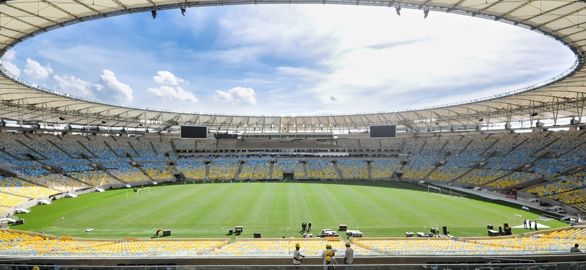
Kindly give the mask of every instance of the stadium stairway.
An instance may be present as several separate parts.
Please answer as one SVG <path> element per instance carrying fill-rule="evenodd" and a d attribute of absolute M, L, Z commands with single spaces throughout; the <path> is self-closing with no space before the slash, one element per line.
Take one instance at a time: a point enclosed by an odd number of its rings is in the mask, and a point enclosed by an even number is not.
<path fill-rule="evenodd" d="M 48 157 L 38 151 L 27 144 L 22 142 L 21 140 L 17 139 L 15 139 L 15 141 L 23 146 L 32 152 L 39 156 L 43 159 L 48 159 Z"/>
<path fill-rule="evenodd" d="M 241 181 L 244 179 L 241 179 L 241 174 L 245 165 L 246 162 L 244 161 L 240 161 L 239 163 L 235 174 L 234 177 L 235 180 Z"/>
<path fill-rule="evenodd" d="M 479 156 L 483 156 L 491 150 L 500 140 L 501 139 L 497 139 L 495 140 L 485 149 L 481 152 L 480 151 Z M 493 135 L 492 134 L 490 134 L 485 138 L 488 139 Z"/>
<path fill-rule="evenodd" d="M 136 156 L 140 156 L 139 152 L 137 150 L 130 141 L 127 141 L 128 146 L 129 144 L 129 148 L 135 155 Z"/>
<path fill-rule="evenodd" d="M 152 141 L 150 142 L 148 142 L 150 146 L 155 154 L 156 155 L 158 155 L 159 154 L 157 150 Z"/>
<path fill-rule="evenodd" d="M 173 140 L 170 140 L 170 144 L 171 148 L 174 153 L 177 153 L 177 148 Z"/>
<path fill-rule="evenodd" d="M 488 156 L 487 156 L 481 161 L 474 164 L 467 170 L 458 176 L 457 176 L 448 182 L 448 184 L 453 184 L 466 177 L 477 169 L 482 169 L 487 162 L 489 161 L 492 156 L 490 155 Z M 491 148 L 492 149 L 500 140 L 501 139 L 496 139 L 487 147 L 481 151 L 477 156 L 481 157 L 487 154 Z M 489 134 L 486 138 L 487 139 L 493 134 Z M 488 182 L 481 184 L 484 185 L 488 183 Z"/>
<path fill-rule="evenodd" d="M 549 177 L 541 176 L 531 180 L 518 184 L 512 187 L 505 188 L 504 187 L 503 192 L 510 192 L 514 189 L 519 189 L 519 190 L 535 186 L 548 182 L 551 178 Z"/>
<path fill-rule="evenodd" d="M 425 174 L 426 175 L 422 178 L 425 179 L 429 179 L 430 175 L 431 175 L 441 168 L 444 165 L 439 166 L 435 165 L 437 166 L 433 166 L 429 172 Z"/>
<path fill-rule="evenodd" d="M 575 166 L 558 173 L 554 175 L 547 176 L 543 176 L 539 177 L 527 182 L 517 185 L 522 189 L 524 189 L 539 185 L 540 184 L 553 182 L 558 181 L 560 177 L 570 175 L 586 170 L 586 166 Z M 544 156 L 547 154 L 542 154 L 539 159 L 538 159 L 531 163 L 534 167 L 536 162 Z"/>
<path fill-rule="evenodd" d="M 418 154 L 422 154 L 424 149 L 427 144 L 428 140 L 424 140 L 422 146 L 421 144 L 421 148 L 417 151 Z"/>
<path fill-rule="evenodd" d="M 140 166 L 135 168 L 137 169 L 141 172 L 142 172 L 143 175 L 149 179 L 149 181 L 154 182 L 156 182 L 156 180 L 155 180 Z"/>
<path fill-rule="evenodd" d="M 531 181 L 524 183 L 521 188 L 525 192 L 541 185 L 548 184 L 552 184 L 561 181 L 561 177 L 565 176 L 569 176 L 583 171 L 586 171 L 586 166 L 576 166 L 561 172 L 552 176 L 548 176 L 540 177 Z"/>
<path fill-rule="evenodd" d="M 530 155 L 533 156 L 543 157 L 544 156 L 548 153 L 546 152 L 547 153 L 538 154 L 545 149 L 549 148 L 552 145 L 556 143 L 561 139 L 559 138 L 555 138 L 555 139 L 547 143 L 541 147 L 540 147 L 536 150 L 531 153 Z"/>
<path fill-rule="evenodd" d="M 331 162 L 331 163 L 338 176 L 339 179 L 346 179 L 343 174 L 342 171 L 338 165 L 338 162 L 334 160 L 332 161 Z"/>
<path fill-rule="evenodd" d="M 457 176 L 448 182 L 448 184 L 452 184 L 465 177 L 469 174 L 473 172 L 473 171 L 477 169 L 477 165 L 474 166 L 468 169 L 461 174 Z"/>
<path fill-rule="evenodd" d="M 474 139 L 472 139 L 468 141 L 461 149 L 458 153 L 459 154 L 465 153 L 463 152 L 466 151 L 470 145 L 474 142 Z M 463 136 L 462 139 L 464 138 Z"/>
<path fill-rule="evenodd" d="M 118 152 L 117 153 L 114 149 L 108 142 L 104 140 L 103 142 L 106 146 L 106 148 L 110 150 L 113 154 L 113 155 L 117 157 L 121 157 L 121 156 Z"/>
<path fill-rule="evenodd" d="M 504 156 L 509 156 L 509 154 L 510 154 L 521 147 L 522 146 L 531 139 L 527 138 L 524 138 L 520 143 L 514 145 L 509 151 L 504 154 Z"/>
<path fill-rule="evenodd" d="M 302 165 L 303 171 L 304 179 L 308 179 L 309 178 L 308 176 L 307 161 L 303 162 L 302 161 Z"/>
<path fill-rule="evenodd" d="M 204 177 L 203 181 L 205 182 L 209 180 L 210 180 L 210 172 L 211 162 L 206 161 L 205 163 L 204 161 L 205 165 Z M 213 180 L 212 181 L 213 183 Z"/>
<path fill-rule="evenodd" d="M 20 158 L 7 151 L 8 150 L 2 147 L 1 149 L 0 147 L 0 152 L 10 157 L 11 159 L 16 160 L 20 160 Z"/>
<path fill-rule="evenodd" d="M 513 170 L 513 171 L 508 172 L 503 175 L 497 177 L 492 180 L 490 180 L 479 185 L 482 186 L 487 186 L 493 183 L 497 182 L 502 179 L 504 179 L 516 173 L 518 171 Z"/>
<path fill-rule="evenodd" d="M 84 149 L 89 153 L 90 153 L 92 158 L 96 158 L 99 156 L 97 155 L 89 148 L 81 142 L 78 140 L 75 141 Z M 86 159 L 88 158 L 87 156 Z"/>
<path fill-rule="evenodd" d="M 74 159 L 74 157 L 69 153 L 61 147 L 51 140 L 47 140 L 49 143 L 51 145 L 60 151 L 64 154 L 71 159 Z"/>
<path fill-rule="evenodd" d="M 274 167 L 275 162 L 272 160 L 270 161 L 269 162 L 269 166 L 268 179 L 273 179 L 273 175 Z"/>
<path fill-rule="evenodd" d="M 73 180 L 83 184 L 89 187 L 93 186 L 92 185 L 75 177 L 74 177 L 71 175 L 67 173 L 63 174 L 63 175 Z"/>
<path fill-rule="evenodd" d="M 110 172 L 110 170 L 106 169 L 101 169 L 102 171 L 112 178 L 125 185 L 130 185 L 129 183 L 121 179 L 121 178 Z"/>

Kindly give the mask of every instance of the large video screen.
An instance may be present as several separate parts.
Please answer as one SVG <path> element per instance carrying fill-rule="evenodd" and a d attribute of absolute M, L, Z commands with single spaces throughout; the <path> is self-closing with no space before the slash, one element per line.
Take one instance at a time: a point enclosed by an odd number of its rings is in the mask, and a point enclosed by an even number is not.
<path fill-rule="evenodd" d="M 394 125 L 383 125 L 379 126 L 370 126 L 370 137 L 396 137 L 396 126 Z"/>
<path fill-rule="evenodd" d="M 207 129 L 206 127 L 194 126 L 181 126 L 181 138 L 207 138 Z"/>

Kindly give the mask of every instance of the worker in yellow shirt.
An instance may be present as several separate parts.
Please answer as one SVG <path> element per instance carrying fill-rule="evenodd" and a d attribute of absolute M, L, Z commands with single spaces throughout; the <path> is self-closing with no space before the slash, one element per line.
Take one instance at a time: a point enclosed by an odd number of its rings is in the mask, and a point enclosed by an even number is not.
<path fill-rule="evenodd" d="M 326 245 L 326 249 L 322 254 L 322 260 L 324 265 L 326 265 L 326 259 L 329 255 L 330 259 L 330 264 L 334 265 L 338 263 L 336 262 L 335 257 L 335 252 L 337 251 L 336 249 L 332 249 L 332 246 L 329 244 Z"/>

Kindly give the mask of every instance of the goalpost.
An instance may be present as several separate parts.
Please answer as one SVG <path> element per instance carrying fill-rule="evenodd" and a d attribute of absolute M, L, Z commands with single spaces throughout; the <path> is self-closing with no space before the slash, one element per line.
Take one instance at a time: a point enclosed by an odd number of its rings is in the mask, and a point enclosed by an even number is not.
<path fill-rule="evenodd" d="M 150 194 L 150 190 L 149 187 L 146 187 L 142 188 L 137 188 L 135 194 L 136 192 L 136 197 L 142 197 L 146 195 Z"/>
<path fill-rule="evenodd" d="M 444 189 L 434 186 L 428 185 L 427 184 L 428 192 L 436 192 L 440 194 L 443 194 L 444 190 Z M 449 193 L 446 194 L 449 194 L 451 197 L 452 193 L 452 189 L 448 187 Z"/>
<path fill-rule="evenodd" d="M 427 185 L 428 191 L 429 192 L 436 192 L 440 194 L 442 194 L 442 190 L 441 188 L 429 185 Z"/>
<path fill-rule="evenodd" d="M 134 187 L 133 189 L 127 188 L 125 194 L 125 198 L 128 198 L 129 196 L 133 196 L 132 193 L 134 193 L 134 196 L 137 197 L 142 197 L 151 193 L 149 187 L 142 188 L 138 188 Z"/>

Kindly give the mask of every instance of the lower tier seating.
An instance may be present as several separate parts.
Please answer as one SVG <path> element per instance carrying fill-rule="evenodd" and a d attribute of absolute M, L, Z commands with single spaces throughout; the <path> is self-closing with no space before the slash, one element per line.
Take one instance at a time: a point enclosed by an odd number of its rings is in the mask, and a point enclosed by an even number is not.
<path fill-rule="evenodd" d="M 288 256 L 292 256 L 296 243 L 300 244 L 302 253 L 310 257 L 319 257 L 328 243 L 337 250 L 338 258 L 343 255 L 345 241 L 338 239 L 328 240 L 319 238 L 303 239 L 288 238 L 278 239 L 239 239 L 230 243 L 228 239 L 176 239 L 154 240 L 134 239 L 114 240 L 76 239 L 68 237 L 55 237 L 11 230 L 0 230 L 0 256 L 128 256 Z M 519 236 L 490 238 L 355 238 L 352 245 L 356 256 L 397 255 L 514 255 L 529 254 L 566 254 L 575 243 L 586 246 L 586 227 L 573 227 Z"/>

